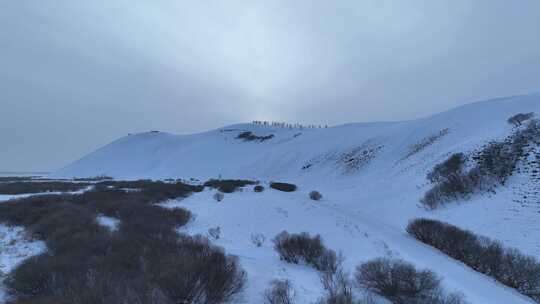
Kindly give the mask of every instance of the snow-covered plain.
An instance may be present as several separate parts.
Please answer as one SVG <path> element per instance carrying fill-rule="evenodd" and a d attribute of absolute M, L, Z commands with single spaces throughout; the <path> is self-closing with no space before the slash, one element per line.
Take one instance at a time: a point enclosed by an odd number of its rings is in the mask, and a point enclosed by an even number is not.
<path fill-rule="evenodd" d="M 265 183 L 273 180 L 291 182 L 299 185 L 299 192 L 283 193 L 268 189 L 262 193 L 254 193 L 248 188 L 243 192 L 225 195 L 224 202 L 218 203 L 212 199 L 212 192 L 208 190 L 178 202 L 166 202 L 167 206 L 183 206 L 195 213 L 196 219 L 185 228 L 188 233 L 207 233 L 208 228 L 220 226 L 222 237 L 215 242 L 239 257 L 249 276 L 248 287 L 243 296 L 246 303 L 259 303 L 261 294 L 271 280 L 277 278 L 291 278 L 298 292 L 299 303 L 308 303 L 321 295 L 321 287 L 315 272 L 309 268 L 281 263 L 271 247 L 270 239 L 281 231 L 320 233 L 330 248 L 344 252 L 346 268 L 352 271 L 358 263 L 374 257 L 394 256 L 434 270 L 444 279 L 443 285 L 450 291 L 461 291 L 471 303 L 531 303 L 528 299 L 409 237 L 404 229 L 409 220 L 418 217 L 430 217 L 444 220 L 493 238 L 540 258 L 540 201 L 537 196 L 538 182 L 523 173 L 514 176 L 509 183 L 494 194 L 476 196 L 469 201 L 452 204 L 435 211 L 426 211 L 419 206 L 419 200 L 430 186 L 425 177 L 427 172 L 454 152 L 470 152 L 493 140 L 501 139 L 513 132 L 507 118 L 519 113 L 535 112 L 540 116 L 540 93 L 474 103 L 420 120 L 383 123 L 359 123 L 319 129 L 294 129 L 247 124 L 235 125 L 204 133 L 191 135 L 174 135 L 166 133 L 144 133 L 124 137 L 108 145 L 55 173 L 51 177 L 88 177 L 103 174 L 121 179 L 151 178 L 156 179 L 176 178 L 205 180 L 209 178 L 243 178 L 259 180 Z M 271 140 L 246 142 L 236 138 L 243 131 L 249 131 L 258 136 L 275 135 Z M 250 242 L 251 233 L 263 233 L 268 239 L 260 249 Z M 325 198 L 319 202 L 309 201 L 307 193 L 311 190 L 319 190 Z"/>

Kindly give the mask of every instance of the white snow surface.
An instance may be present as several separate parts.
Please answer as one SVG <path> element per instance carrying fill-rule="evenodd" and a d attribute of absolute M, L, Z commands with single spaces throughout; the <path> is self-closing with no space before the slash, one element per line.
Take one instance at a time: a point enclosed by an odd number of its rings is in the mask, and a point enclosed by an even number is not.
<path fill-rule="evenodd" d="M 114 232 L 118 230 L 118 226 L 120 225 L 120 220 L 116 218 L 103 215 L 98 215 L 96 218 L 97 223 L 102 226 L 107 228 L 108 229 L 112 232 Z"/>
<path fill-rule="evenodd" d="M 85 188 L 77 191 L 66 192 L 62 192 L 54 191 L 49 192 L 33 193 L 17 194 L 11 195 L 13 194 L 0 194 L 0 202 L 11 200 L 13 200 L 30 197 L 32 196 L 49 195 L 70 194 L 81 194 L 87 191 L 90 191 L 95 186 L 89 186 Z"/>
<path fill-rule="evenodd" d="M 307 267 L 281 263 L 273 250 L 270 239 L 282 231 L 319 233 L 329 247 L 345 253 L 347 270 L 353 271 L 356 264 L 375 257 L 390 256 L 402 258 L 420 267 L 430 268 L 444 278 L 443 284 L 450 291 L 462 291 L 470 303 L 531 303 L 530 300 L 409 237 L 404 229 L 409 220 L 422 216 L 441 219 L 486 236 L 498 239 L 540 259 L 540 199 L 534 195 L 522 195 L 540 188 L 523 174 L 515 175 L 508 184 L 491 195 L 478 195 L 469 201 L 452 204 L 435 211 L 426 211 L 419 206 L 419 200 L 430 186 L 426 179 L 427 172 L 454 152 L 470 152 L 493 140 L 501 139 L 513 132 L 506 120 L 515 114 L 533 112 L 540 116 L 540 94 L 477 102 L 423 119 L 402 122 L 356 123 L 321 129 L 293 129 L 244 124 L 235 125 L 204 133 L 191 135 L 174 135 L 166 133 L 144 133 L 121 138 L 55 173 L 51 177 L 88 177 L 104 174 L 120 179 L 137 179 L 196 178 L 203 181 L 209 178 L 247 178 L 265 182 L 274 181 L 293 182 L 299 186 L 299 192 L 283 193 L 268 189 L 262 193 L 254 193 L 247 188 L 244 192 L 226 194 L 223 202 L 217 204 L 209 190 L 196 194 L 182 201 L 166 202 L 166 206 L 181 206 L 193 211 L 196 217 L 184 230 L 189 233 L 206 233 L 209 228 L 220 226 L 222 236 L 216 243 L 239 257 L 249 276 L 249 283 L 243 299 L 244 303 L 260 303 L 262 292 L 273 278 L 291 278 L 299 294 L 299 303 L 309 303 L 321 295 L 322 291 L 316 272 Z M 258 136 L 273 134 L 274 138 L 261 142 L 245 142 L 236 138 L 242 131 L 249 131 Z M 256 248 L 250 241 L 250 233 L 263 233 L 268 239 L 262 248 Z M 325 197 L 319 203 L 308 200 L 307 192 L 318 189 Z M 414 154 L 410 152 L 418 146 L 425 146 Z"/>

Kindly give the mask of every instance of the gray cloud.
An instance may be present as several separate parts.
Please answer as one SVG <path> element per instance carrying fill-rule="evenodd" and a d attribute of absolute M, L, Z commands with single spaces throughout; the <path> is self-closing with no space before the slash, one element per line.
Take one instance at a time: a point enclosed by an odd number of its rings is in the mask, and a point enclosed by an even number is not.
<path fill-rule="evenodd" d="M 387 0 L 339 1 L 203 1 L 143 0 L 47 1 L 30 0 L 26 1 L 1 1 L 0 6 L 0 139 L 0 170 L 49 170 L 57 168 L 105 143 L 129 132 L 158 129 L 179 133 L 195 132 L 241 121 L 268 119 L 330 124 L 358 121 L 412 119 L 471 101 L 540 90 L 540 2 L 535 0 L 509 1 L 504 0 L 408 1 Z"/>

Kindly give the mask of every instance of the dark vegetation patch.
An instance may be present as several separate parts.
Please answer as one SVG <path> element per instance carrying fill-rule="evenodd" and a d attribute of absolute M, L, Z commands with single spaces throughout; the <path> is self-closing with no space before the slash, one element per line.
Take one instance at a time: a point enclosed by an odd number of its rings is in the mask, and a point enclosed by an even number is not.
<path fill-rule="evenodd" d="M 516 127 L 521 126 L 523 123 L 524 122 L 533 118 L 535 114 L 532 112 L 528 113 L 519 113 L 511 117 L 506 121 L 510 124 L 511 124 Z"/>
<path fill-rule="evenodd" d="M 318 200 L 322 199 L 322 194 L 320 192 L 316 191 L 311 191 L 309 194 L 310 199 L 317 201 L 320 201 Z"/>
<path fill-rule="evenodd" d="M 227 301 L 243 287 L 246 278 L 236 259 L 225 254 L 222 249 L 214 246 L 204 237 L 179 235 L 176 229 L 190 221 L 190 212 L 183 209 L 166 209 L 153 205 L 163 199 L 184 197 L 193 192 L 202 190 L 201 186 L 144 181 L 125 182 L 109 181 L 97 185 L 95 189 L 80 195 L 52 195 L 31 197 L 16 201 L 9 201 L 0 205 L 0 222 L 25 227 L 31 236 L 46 242 L 48 251 L 27 260 L 9 274 L 6 285 L 10 294 L 15 298 L 14 303 L 39 304 L 55 303 L 76 304 L 157 303 L 161 304 L 192 303 L 218 304 Z M 96 222 L 96 215 L 106 215 L 120 220 L 119 230 L 113 234 Z M 140 188 L 139 192 L 124 192 L 117 188 Z"/>
<path fill-rule="evenodd" d="M 222 192 L 219 192 L 215 193 L 213 197 L 217 202 L 221 202 L 224 198 L 224 194 Z"/>
<path fill-rule="evenodd" d="M 294 304 L 295 292 L 293 286 L 289 280 L 275 280 L 271 282 L 271 286 L 264 292 L 264 298 L 265 304 Z"/>
<path fill-rule="evenodd" d="M 0 177 L 0 183 L 9 182 L 26 181 L 30 181 L 36 178 L 39 178 L 36 176 L 2 176 L 4 177 Z"/>
<path fill-rule="evenodd" d="M 80 181 L 95 182 L 102 181 L 113 180 L 113 178 L 109 176 L 104 175 L 100 175 L 100 176 L 91 177 L 81 178 L 75 178 L 72 180 L 76 181 Z"/>
<path fill-rule="evenodd" d="M 271 139 L 275 136 L 272 134 L 265 136 L 258 136 L 249 131 L 246 131 L 241 133 L 235 138 L 240 139 L 241 139 L 244 141 L 249 141 L 247 142 L 256 141 L 263 142 Z"/>
<path fill-rule="evenodd" d="M 492 141 L 474 153 L 471 158 L 474 164 L 467 172 L 465 168 L 467 158 L 461 153 L 453 154 L 444 162 L 436 166 L 426 177 L 434 184 L 433 188 L 427 191 L 421 202 L 427 209 L 433 209 L 447 202 L 459 199 L 465 199 L 476 192 L 493 192 L 497 186 L 506 184 L 508 178 L 514 174 L 520 161 L 526 159 L 530 152 L 529 147 L 536 144 L 540 139 L 540 121 L 531 119 L 525 127 L 517 129 L 509 136 L 501 141 Z"/>
<path fill-rule="evenodd" d="M 77 182 L 77 183 L 58 181 L 41 181 L 37 182 L 31 181 L 15 181 L 17 182 L 0 183 L 0 194 L 7 194 L 11 195 L 22 194 L 34 193 L 51 192 L 65 192 L 78 191 L 83 189 L 89 186 L 91 184 Z"/>
<path fill-rule="evenodd" d="M 264 191 L 265 190 L 264 186 L 260 185 L 257 185 L 253 188 L 254 192 L 258 192 L 259 193 Z"/>
<path fill-rule="evenodd" d="M 540 263 L 534 257 L 523 254 L 516 249 L 504 247 L 500 242 L 479 236 L 470 231 L 464 230 L 450 224 L 428 219 L 417 219 L 410 222 L 407 228 L 407 232 L 420 241 L 436 248 L 453 258 L 462 262 L 477 271 L 492 277 L 503 284 L 516 290 L 540 303 Z"/>
<path fill-rule="evenodd" d="M 401 260 L 384 258 L 380 258 L 362 264 L 357 267 L 355 275 L 356 283 L 362 288 L 379 295 L 397 304 L 406 304 L 410 303 L 421 304 L 457 304 L 464 303 L 462 297 L 456 294 L 447 295 L 440 286 L 440 278 L 433 272 L 429 270 L 418 270 L 411 264 Z"/>
<path fill-rule="evenodd" d="M 408 158 L 420 152 L 428 147 L 432 145 L 444 137 L 449 134 L 450 130 L 447 128 L 441 130 L 437 133 L 429 136 L 423 139 L 409 147 L 409 150 L 407 154 L 403 159 L 403 160 Z"/>
<path fill-rule="evenodd" d="M 306 170 L 312 167 L 314 165 L 310 163 L 305 165 L 302 167 L 302 170 Z"/>
<path fill-rule="evenodd" d="M 256 181 L 246 180 L 223 180 L 213 179 L 204 183 L 204 186 L 212 188 L 217 189 L 221 192 L 226 193 L 232 193 L 248 185 L 254 185 L 258 183 Z"/>
<path fill-rule="evenodd" d="M 338 165 L 344 166 L 345 172 L 349 173 L 357 171 L 371 162 L 384 147 L 381 145 L 373 145 L 368 141 L 367 143 L 359 147 L 353 149 L 349 152 L 339 155 L 337 161 Z"/>
<path fill-rule="evenodd" d="M 368 165 L 371 161 L 375 159 L 380 152 L 384 147 L 383 145 L 379 145 L 371 139 L 365 142 L 361 145 L 350 149 L 344 152 L 336 150 L 318 155 L 308 160 L 301 168 L 303 170 L 307 170 L 324 163 L 335 165 L 343 169 L 344 173 L 354 173 Z"/>
<path fill-rule="evenodd" d="M 285 192 L 293 192 L 297 190 L 297 186 L 293 184 L 280 182 L 271 182 L 270 185 L 271 188 L 277 190 Z"/>
<path fill-rule="evenodd" d="M 202 186 L 196 186 L 187 184 L 180 182 L 173 182 L 175 183 L 147 180 L 138 180 L 134 181 L 107 181 L 96 184 L 96 187 L 103 189 L 103 188 L 116 190 L 129 189 L 138 189 L 144 195 L 148 195 L 152 197 L 152 202 L 158 202 L 169 199 L 184 197 L 192 192 L 200 192 L 205 188 Z"/>

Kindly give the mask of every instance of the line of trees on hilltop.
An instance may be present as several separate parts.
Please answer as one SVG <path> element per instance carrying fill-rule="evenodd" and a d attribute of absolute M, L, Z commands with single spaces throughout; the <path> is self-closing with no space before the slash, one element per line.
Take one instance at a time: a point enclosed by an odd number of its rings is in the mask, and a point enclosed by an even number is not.
<path fill-rule="evenodd" d="M 328 125 L 317 125 L 313 124 L 305 125 L 298 123 L 288 123 L 284 122 L 268 121 L 261 121 L 255 120 L 251 122 L 253 123 L 252 124 L 256 125 L 272 127 L 276 127 L 294 129 L 313 129 L 328 128 Z"/>

